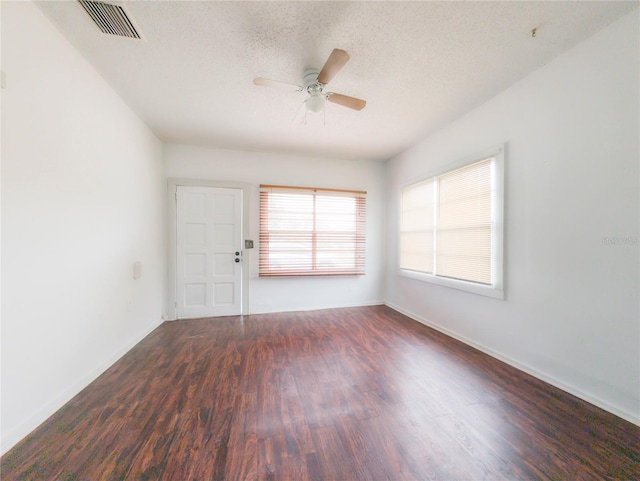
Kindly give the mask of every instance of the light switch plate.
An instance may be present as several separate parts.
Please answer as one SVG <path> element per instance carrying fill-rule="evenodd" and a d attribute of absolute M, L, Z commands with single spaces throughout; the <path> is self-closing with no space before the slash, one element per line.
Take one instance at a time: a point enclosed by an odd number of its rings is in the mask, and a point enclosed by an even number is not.
<path fill-rule="evenodd" d="M 254 241 L 252 240 L 246 240 L 244 241 L 245 245 L 245 249 L 253 249 L 254 247 Z"/>
<path fill-rule="evenodd" d="M 142 274 L 142 268 L 141 261 L 135 261 L 133 265 L 133 279 L 136 280 L 140 279 L 140 278 Z"/>

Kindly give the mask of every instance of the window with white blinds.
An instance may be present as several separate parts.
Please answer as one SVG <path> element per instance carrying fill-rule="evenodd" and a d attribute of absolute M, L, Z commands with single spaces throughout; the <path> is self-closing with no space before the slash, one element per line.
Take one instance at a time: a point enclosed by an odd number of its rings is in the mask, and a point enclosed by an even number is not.
<path fill-rule="evenodd" d="M 438 211 L 436 229 L 436 275 L 485 284 L 491 284 L 491 238 L 492 230 L 491 215 L 492 193 L 492 159 L 488 159 L 445 174 L 438 177 Z"/>
<path fill-rule="evenodd" d="M 451 280 L 439 283 L 456 287 L 455 282 L 460 281 L 502 289 L 502 149 L 499 154 L 408 186 L 402 189 L 401 198 L 399 252 L 400 269 L 420 274 L 425 281 L 430 278 Z"/>
<path fill-rule="evenodd" d="M 260 185 L 260 226 L 259 273 L 260 277 L 301 276 L 363 275 L 365 270 L 365 238 L 366 192 L 315 188 Z"/>
<path fill-rule="evenodd" d="M 428 273 L 433 273 L 435 264 L 434 253 L 435 205 L 436 207 L 435 190 L 436 183 L 434 179 L 429 179 L 406 188 L 402 190 L 402 209 L 400 242 L 401 268 Z"/>

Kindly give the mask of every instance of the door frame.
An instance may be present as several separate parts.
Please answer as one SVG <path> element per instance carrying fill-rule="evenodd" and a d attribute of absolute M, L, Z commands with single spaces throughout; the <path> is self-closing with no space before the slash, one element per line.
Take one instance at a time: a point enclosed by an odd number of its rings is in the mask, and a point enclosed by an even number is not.
<path fill-rule="evenodd" d="M 169 178 L 167 182 L 168 214 L 167 224 L 168 228 L 167 251 L 168 264 L 167 269 L 167 282 L 165 288 L 167 303 L 165 307 L 168 320 L 177 320 L 176 311 L 177 298 L 176 294 L 177 284 L 177 278 L 176 274 L 177 262 L 177 186 L 192 186 L 222 188 L 233 188 L 241 190 L 242 204 L 242 237 L 241 241 L 243 244 L 248 235 L 250 226 L 249 218 L 251 195 L 251 187 L 250 183 L 197 179 Z M 250 250 L 246 250 L 242 244 L 242 277 L 241 286 L 242 292 L 241 315 L 246 315 L 249 311 L 249 282 Z"/>

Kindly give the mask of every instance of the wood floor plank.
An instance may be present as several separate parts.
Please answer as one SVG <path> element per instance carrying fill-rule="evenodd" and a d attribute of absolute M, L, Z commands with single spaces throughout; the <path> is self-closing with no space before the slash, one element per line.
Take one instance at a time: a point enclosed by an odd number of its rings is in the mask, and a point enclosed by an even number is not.
<path fill-rule="evenodd" d="M 355 420 L 350 418 L 342 417 L 336 422 L 335 428 L 340 440 L 348 455 L 350 463 L 354 465 L 354 471 L 358 480 L 372 480 L 387 479 L 392 480 L 396 478 L 385 475 L 385 466 L 380 461 L 372 449 L 361 426 L 364 420 Z"/>
<path fill-rule="evenodd" d="M 359 465 L 350 461 L 351 459 L 348 451 L 341 441 L 335 426 L 329 426 L 319 427 L 312 430 L 312 435 L 316 449 L 316 454 L 321 471 L 321 479 L 326 480 L 347 480 L 368 479 L 368 477 L 358 469 Z"/>
<path fill-rule="evenodd" d="M 640 480 L 640 428 L 414 321 L 384 306 L 165 322 L 54 415 L 2 457 L 0 464 L 2 480 L 110 480 L 322 481 L 499 480 Z"/>
<path fill-rule="evenodd" d="M 238 394 L 235 398 L 232 415 L 228 445 L 228 456 L 223 479 L 257 479 L 258 462 L 257 412 L 257 393 Z"/>

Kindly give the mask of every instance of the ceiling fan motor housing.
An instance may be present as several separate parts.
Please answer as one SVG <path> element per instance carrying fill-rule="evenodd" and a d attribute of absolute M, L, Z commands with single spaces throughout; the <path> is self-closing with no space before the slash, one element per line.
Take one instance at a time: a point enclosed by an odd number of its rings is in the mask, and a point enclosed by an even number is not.
<path fill-rule="evenodd" d="M 307 69 L 305 71 L 303 80 L 304 84 L 304 88 L 310 96 L 305 102 L 306 107 L 308 112 L 316 113 L 321 112 L 324 108 L 324 104 L 325 96 L 322 91 L 322 85 L 318 83 L 317 78 L 320 71 L 317 69 Z"/>
<path fill-rule="evenodd" d="M 303 83 L 304 89 L 311 93 L 310 89 L 319 89 L 319 85 L 317 81 L 318 74 L 320 73 L 320 69 L 306 69 L 304 75 L 303 79 Z"/>

